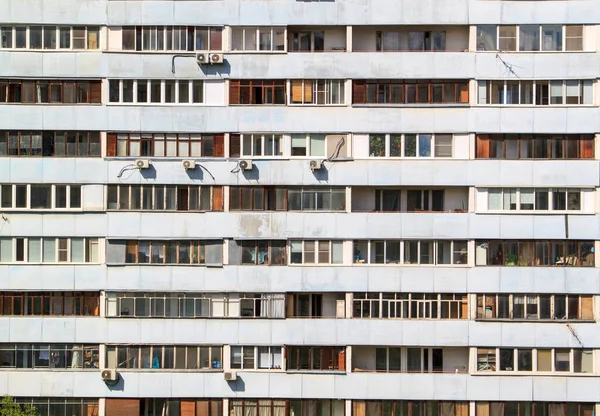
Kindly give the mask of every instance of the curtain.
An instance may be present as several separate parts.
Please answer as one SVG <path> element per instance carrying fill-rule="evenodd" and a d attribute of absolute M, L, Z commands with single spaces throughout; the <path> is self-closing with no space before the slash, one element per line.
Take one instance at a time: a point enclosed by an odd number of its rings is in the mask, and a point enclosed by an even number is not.
<path fill-rule="evenodd" d="M 455 416 L 455 403 L 453 402 L 441 402 L 440 411 L 441 409 L 441 416 Z"/>
<path fill-rule="evenodd" d="M 401 36 L 400 32 L 382 32 L 382 51 L 397 51 L 401 50 L 400 43 Z"/>
<path fill-rule="evenodd" d="M 72 353 L 71 368 L 81 368 L 82 366 L 82 353 L 80 348 L 72 348 Z"/>
<path fill-rule="evenodd" d="M 489 416 L 504 416 L 505 408 L 505 403 L 503 402 L 491 402 Z"/>
<path fill-rule="evenodd" d="M 354 400 L 352 404 L 353 404 L 353 410 L 352 415 L 355 416 L 366 416 L 366 405 L 365 401 L 355 400 Z"/>
<path fill-rule="evenodd" d="M 547 416 L 564 416 L 565 414 L 565 404 L 563 403 L 550 403 L 549 406 L 549 415 Z"/>
<path fill-rule="evenodd" d="M 476 415 L 474 416 L 490 416 L 489 402 L 476 402 Z"/>

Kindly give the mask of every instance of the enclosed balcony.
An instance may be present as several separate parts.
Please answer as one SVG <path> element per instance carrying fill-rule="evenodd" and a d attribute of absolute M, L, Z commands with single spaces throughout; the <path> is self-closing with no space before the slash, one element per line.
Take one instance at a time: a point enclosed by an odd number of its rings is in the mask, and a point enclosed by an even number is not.
<path fill-rule="evenodd" d="M 429 188 L 423 189 L 415 188 L 386 188 L 354 187 L 352 190 L 352 203 L 351 208 L 352 212 L 450 212 L 463 213 L 469 211 L 469 193 L 468 188 L 464 187 L 442 188 Z"/>
<path fill-rule="evenodd" d="M 357 346 L 352 348 L 352 372 L 411 373 L 467 373 L 469 361 L 469 348 L 433 348 L 411 347 L 391 347 Z"/>
<path fill-rule="evenodd" d="M 288 52 L 325 52 L 346 51 L 347 46 L 346 35 L 346 26 L 306 26 L 296 27 L 292 26 L 288 28 Z"/>
<path fill-rule="evenodd" d="M 369 52 L 376 51 L 400 51 L 413 52 L 424 51 L 467 51 L 469 44 L 469 26 L 464 26 L 353 26 L 352 31 L 352 39 L 353 51 Z"/>
<path fill-rule="evenodd" d="M 298 294 L 287 294 L 287 318 L 346 318 L 346 302 L 344 293 L 300 293 Z"/>

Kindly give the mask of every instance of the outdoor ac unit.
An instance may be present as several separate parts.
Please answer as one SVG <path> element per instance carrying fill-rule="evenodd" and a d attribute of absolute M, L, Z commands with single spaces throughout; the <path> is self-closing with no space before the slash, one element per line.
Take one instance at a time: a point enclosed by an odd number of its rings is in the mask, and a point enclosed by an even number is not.
<path fill-rule="evenodd" d="M 309 164 L 311 170 L 317 170 L 321 169 L 323 165 L 323 161 L 321 160 L 311 160 Z"/>
<path fill-rule="evenodd" d="M 237 373 L 234 371 L 228 371 L 224 372 L 224 380 L 229 381 L 233 381 L 237 380 Z"/>
<path fill-rule="evenodd" d="M 251 160 L 240 160 L 238 163 L 238 165 L 239 169 L 244 170 L 252 170 L 253 168 L 253 164 Z"/>
<path fill-rule="evenodd" d="M 195 160 L 183 160 L 182 163 L 183 168 L 187 170 L 190 170 L 195 169 L 196 165 Z"/>
<path fill-rule="evenodd" d="M 117 381 L 117 376 L 118 378 L 117 371 L 114 369 L 106 369 L 101 372 L 101 376 L 102 380 L 106 382 Z"/>
<path fill-rule="evenodd" d="M 145 159 L 139 159 L 135 161 L 135 164 L 138 169 L 147 169 L 149 168 L 150 164 L 149 160 Z"/>
<path fill-rule="evenodd" d="M 211 65 L 212 64 L 219 64 L 223 63 L 224 57 L 222 53 L 211 53 L 209 56 Z"/>
<path fill-rule="evenodd" d="M 199 65 L 207 64 L 210 62 L 209 59 L 209 55 L 205 53 L 197 53 L 196 56 L 196 60 Z"/>

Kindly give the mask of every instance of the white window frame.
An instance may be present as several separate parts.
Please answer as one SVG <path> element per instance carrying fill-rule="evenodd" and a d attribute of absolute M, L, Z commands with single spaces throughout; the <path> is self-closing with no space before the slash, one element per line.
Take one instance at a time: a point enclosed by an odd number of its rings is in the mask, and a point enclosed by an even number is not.
<path fill-rule="evenodd" d="M 520 212 L 525 214 L 538 212 L 545 213 L 552 211 L 556 212 L 583 213 L 585 210 L 584 192 L 585 188 L 546 188 L 532 187 L 530 188 L 487 188 L 486 192 L 487 206 L 486 212 L 492 212 L 513 213 Z M 533 202 L 534 208 L 531 210 L 525 210 L 521 209 L 521 194 L 522 190 L 533 190 Z M 548 193 L 548 210 L 536 209 L 536 191 L 544 191 Z M 516 205 L 516 210 L 504 209 L 504 195 L 508 192 L 514 190 L 516 195 L 515 203 Z M 554 209 L 554 192 L 565 192 L 565 210 Z M 490 209 L 490 196 L 492 191 L 500 191 L 501 209 Z M 569 204 L 568 201 L 569 193 L 578 193 L 579 195 L 580 208 L 577 210 L 572 210 L 568 209 Z"/>
<path fill-rule="evenodd" d="M 594 374 L 597 372 L 588 373 L 575 371 L 575 352 L 580 350 L 582 354 L 588 353 L 592 355 L 592 368 L 595 369 L 595 363 L 594 350 L 589 348 L 537 348 L 533 347 L 527 348 L 496 348 L 476 347 L 471 349 L 475 357 L 475 366 L 473 373 L 479 375 L 492 374 L 496 375 L 500 374 L 504 374 L 508 375 L 516 373 L 529 374 L 551 374 L 589 375 Z M 477 358 L 480 350 L 495 350 L 496 367 L 495 370 L 479 370 Z M 518 370 L 518 350 L 530 350 L 532 355 L 532 370 Z M 557 350 L 569 350 L 569 371 L 556 371 L 556 354 Z M 513 350 L 513 365 L 512 370 L 500 370 L 500 350 Z M 544 371 L 538 370 L 538 351 L 551 351 L 551 371 Z"/>
<path fill-rule="evenodd" d="M 285 142 L 283 134 L 263 133 L 240 133 L 240 158 L 268 158 L 283 157 L 284 155 Z M 255 145 L 255 141 L 260 139 L 261 143 L 261 155 L 254 155 Z M 248 153 L 245 144 L 245 139 L 249 136 L 250 140 L 250 148 Z M 279 142 L 279 154 L 275 154 L 275 142 Z M 267 156 L 266 150 L 270 147 L 271 154 Z M 271 146 L 266 145 L 270 139 L 271 141 Z"/>
<path fill-rule="evenodd" d="M 450 133 L 389 133 L 381 134 L 373 133 L 368 135 L 369 156 L 367 157 L 376 159 L 383 158 L 399 159 L 403 158 L 415 160 L 416 159 L 450 159 L 454 158 L 454 148 L 455 138 L 454 134 Z M 451 142 L 450 147 L 451 151 L 451 156 L 436 156 L 436 136 L 451 136 Z M 370 143 L 372 134 L 374 136 L 384 136 L 385 142 L 385 156 L 376 156 L 370 152 Z M 420 155 L 420 142 L 419 137 L 422 135 L 427 135 L 431 136 L 430 145 L 430 156 L 424 156 Z M 416 156 L 406 156 L 406 135 L 416 136 Z M 391 156 L 391 136 L 401 136 L 401 152 L 400 156 Z"/>
<path fill-rule="evenodd" d="M 292 240 L 288 240 L 287 246 L 288 258 L 288 265 L 297 266 L 307 265 L 314 266 L 322 265 L 343 264 L 343 240 L 336 239 L 334 240 L 299 240 L 296 239 Z M 292 242 L 301 242 L 302 246 L 302 259 L 301 263 L 294 263 L 291 261 L 292 251 Z M 319 242 L 328 242 L 328 262 L 319 262 Z M 305 246 L 307 241 L 311 242 L 315 244 L 315 252 L 314 250 L 315 261 L 312 263 L 306 263 L 306 256 L 307 250 Z M 340 262 L 333 263 L 333 254 L 334 244 L 342 246 L 337 248 L 342 250 L 342 261 Z"/>
<path fill-rule="evenodd" d="M 136 79 L 131 80 L 117 79 L 109 79 L 106 84 L 108 89 L 105 93 L 109 100 L 106 105 L 137 105 L 160 106 L 166 105 L 173 106 L 181 105 L 182 106 L 202 106 L 206 105 L 206 89 L 204 80 L 166 80 L 146 79 L 140 80 Z M 123 81 L 133 81 L 133 98 L 132 102 L 123 102 L 124 92 Z M 151 81 L 161 81 L 161 98 L 159 102 L 152 102 Z M 166 103 L 166 81 L 175 81 L 175 102 Z M 147 102 L 138 102 L 138 86 L 141 81 L 145 82 L 147 86 Z M 118 82 L 119 90 L 119 100 L 116 102 L 110 100 L 110 82 Z M 198 103 L 194 102 L 193 87 L 195 82 L 201 83 L 202 87 L 202 101 Z M 180 83 L 188 83 L 188 102 L 180 102 Z"/>
<path fill-rule="evenodd" d="M 444 267 L 469 267 L 468 261 L 469 247 L 468 240 L 453 239 L 451 240 L 410 240 L 388 239 L 373 239 L 371 240 L 361 239 L 352 240 L 353 246 L 353 265 L 373 265 L 393 267 L 406 266 L 418 266 L 431 267 L 435 266 Z M 372 253 L 374 250 L 373 243 L 384 242 L 384 259 L 387 258 L 387 242 L 399 242 L 400 253 L 398 262 L 383 263 L 379 263 L 370 260 L 373 258 Z M 405 263 L 405 248 L 406 242 L 418 242 L 417 251 L 418 263 Z M 430 255 L 433 259 L 433 263 L 420 263 L 421 241 L 429 242 L 433 241 L 433 249 Z M 438 263 L 438 246 L 439 242 L 450 243 L 450 263 Z M 455 257 L 455 243 L 467 243 L 466 248 L 467 252 L 463 254 L 467 257 L 467 261 L 463 263 L 457 263 Z M 366 254 L 360 253 L 364 258 L 357 259 L 354 250 L 357 244 L 361 244 L 362 248 L 366 243 L 367 249 Z"/>
<path fill-rule="evenodd" d="M 347 81 L 344 79 L 328 79 L 297 79 L 287 80 L 288 85 L 287 88 L 287 101 L 289 106 L 347 106 L 346 97 L 346 93 L 345 89 Z M 301 81 L 302 83 L 301 90 L 302 88 L 302 102 L 298 103 L 292 101 L 292 85 L 296 81 Z M 306 82 L 312 82 L 312 102 L 306 102 L 304 95 Z M 318 103 L 316 98 L 320 92 L 319 87 L 319 82 L 324 82 L 325 94 L 325 103 Z M 339 92 L 338 96 L 340 98 L 339 102 L 332 102 L 332 87 L 334 83 L 339 85 L 337 85 Z"/>
<path fill-rule="evenodd" d="M 101 260 L 100 251 L 100 239 L 96 237 L 2 237 L 3 244 L 10 240 L 11 252 L 11 261 L 7 262 L 3 262 L 0 264 L 11 264 L 15 263 L 20 264 L 94 264 L 100 264 Z M 83 239 L 83 262 L 76 262 L 72 261 L 71 239 L 73 238 Z M 30 261 L 29 256 L 29 243 L 33 240 L 39 241 L 40 245 L 40 261 Z M 51 261 L 44 261 L 44 241 L 54 241 L 54 259 Z M 67 239 L 67 247 L 66 251 L 67 257 L 67 261 L 59 261 L 59 239 Z M 23 240 L 23 260 L 16 260 L 17 246 L 17 240 Z M 95 256 L 98 261 L 96 262 L 87 261 L 88 258 L 92 258 L 88 250 L 90 245 L 94 245 L 96 250 Z"/>
<path fill-rule="evenodd" d="M 477 80 L 477 98 L 476 105 L 493 106 L 544 106 L 555 107 L 590 106 L 594 106 L 594 98 L 595 80 L 586 79 L 572 80 L 518 80 L 513 79 L 509 80 Z M 579 98 L 579 104 L 567 104 L 566 85 L 568 81 L 572 82 L 577 80 L 580 93 Z M 506 103 L 508 96 L 507 89 L 508 82 L 513 83 L 518 83 L 519 88 L 518 99 L 519 103 Z M 537 85 L 548 83 L 548 104 L 537 103 Z M 532 83 L 532 103 L 521 103 L 522 90 L 523 82 Z M 562 88 L 561 103 L 557 104 L 552 104 L 552 83 L 556 84 L 562 82 L 561 90 Z M 493 91 L 492 83 L 497 83 L 502 81 L 502 100 L 497 103 L 492 103 Z M 481 94 L 485 91 L 485 97 Z M 587 97 L 589 93 L 592 97 Z"/>

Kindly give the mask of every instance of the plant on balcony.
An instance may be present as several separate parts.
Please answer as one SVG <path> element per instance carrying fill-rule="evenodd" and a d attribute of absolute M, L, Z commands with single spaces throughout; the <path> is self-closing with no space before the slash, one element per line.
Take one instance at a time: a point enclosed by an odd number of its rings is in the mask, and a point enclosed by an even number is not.
<path fill-rule="evenodd" d="M 508 254 L 506 255 L 505 264 L 507 266 L 513 266 L 517 265 L 518 259 L 518 255 L 516 254 Z"/>
<path fill-rule="evenodd" d="M 11 396 L 5 395 L 0 403 L 0 416 L 40 416 L 37 410 L 32 405 L 26 404 L 22 405 L 15 403 Z"/>
<path fill-rule="evenodd" d="M 371 135 L 369 139 L 369 152 L 371 157 L 385 157 L 385 136 L 381 135 Z"/>

